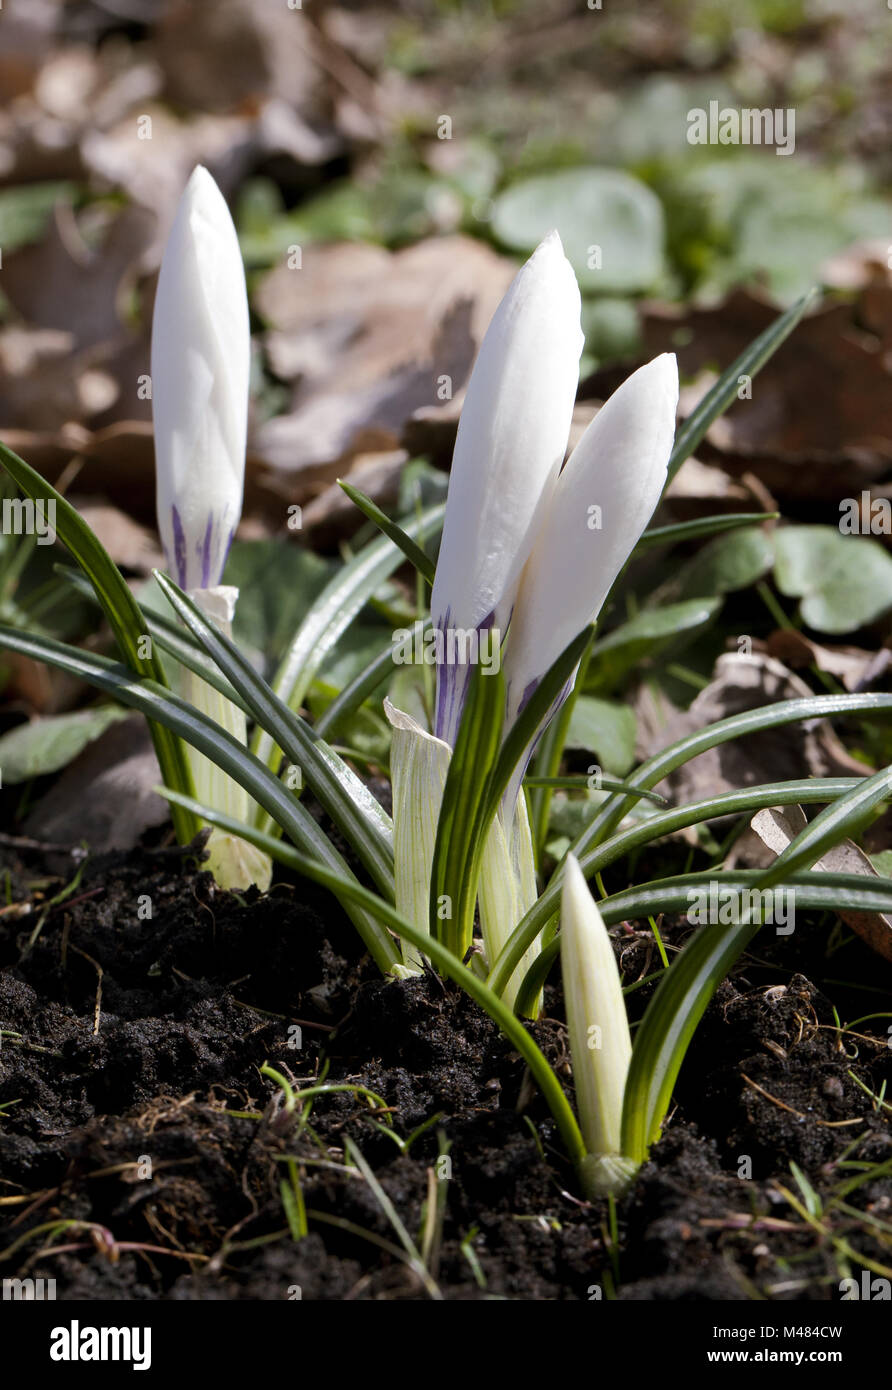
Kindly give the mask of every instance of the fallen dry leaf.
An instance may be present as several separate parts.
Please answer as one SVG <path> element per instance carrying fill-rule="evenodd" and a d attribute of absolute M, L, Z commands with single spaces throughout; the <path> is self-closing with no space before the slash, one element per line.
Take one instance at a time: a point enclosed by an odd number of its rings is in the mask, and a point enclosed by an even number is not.
<path fill-rule="evenodd" d="M 783 808 L 766 808 L 756 814 L 751 822 L 751 830 L 769 852 L 768 864 L 772 863 L 807 826 L 807 818 L 799 805 Z M 859 912 L 841 908 L 838 914 L 874 951 L 892 961 L 892 916 L 886 914 Z M 826 852 L 810 867 L 819 872 L 855 874 L 876 878 L 880 877 L 870 860 L 853 841 L 846 839 Z"/>
<path fill-rule="evenodd" d="M 281 264 L 262 280 L 254 304 L 270 325 L 265 344 L 272 370 L 279 378 L 297 383 L 289 413 L 261 425 L 252 436 L 254 453 L 285 475 L 298 474 L 301 486 L 332 483 L 344 459 L 356 452 L 389 452 L 400 446 L 407 423 L 414 420 L 413 445 L 417 445 L 421 423 L 447 416 L 454 435 L 458 395 L 468 376 L 485 328 L 516 269 L 513 263 L 466 236 L 431 238 L 396 254 L 368 245 L 339 244 L 307 248 L 300 271 Z"/>
<path fill-rule="evenodd" d="M 118 508 L 105 504 L 78 500 L 77 508 L 81 516 L 116 564 L 139 574 L 148 575 L 154 567 L 165 568 L 165 561 L 155 533 L 140 525 Z"/>
<path fill-rule="evenodd" d="M 867 776 L 870 770 L 849 755 L 827 720 L 812 720 L 783 726 L 722 744 L 695 757 L 664 780 L 659 789 L 679 804 L 704 799 L 738 788 L 811 776 Z M 660 729 L 653 732 L 644 751 L 648 757 L 686 734 L 731 715 L 791 698 L 810 697 L 814 692 L 797 676 L 773 657 L 755 652 L 749 656 L 729 652 L 718 658 L 713 679 L 686 710 L 674 714 Z"/>
<path fill-rule="evenodd" d="M 169 805 L 151 789 L 163 781 L 145 720 L 139 714 L 115 724 L 88 746 L 65 770 L 25 821 L 25 833 L 62 845 L 86 844 L 104 849 L 130 849 L 137 845 L 147 829 L 164 824 L 169 816 Z"/>
<path fill-rule="evenodd" d="M 814 667 L 838 678 L 848 692 L 859 688 L 875 665 L 876 655 L 860 648 L 842 646 L 828 647 L 812 641 L 796 629 L 782 628 L 771 633 L 765 644 L 768 654 L 792 669 Z M 890 654 L 885 652 L 886 662 Z"/>
<path fill-rule="evenodd" d="M 45 238 L 3 258 L 3 291 L 19 314 L 33 327 L 70 332 L 77 348 L 125 342 L 129 336 L 123 317 L 123 295 L 135 285 L 142 255 L 154 235 L 155 219 L 152 213 L 136 207 L 125 208 L 109 224 L 101 246 L 92 251 L 83 240 L 72 209 L 66 203 L 58 203 Z"/>
<path fill-rule="evenodd" d="M 892 463 L 892 425 L 886 403 L 892 390 L 892 372 L 881 340 L 861 327 L 859 304 L 832 303 L 809 315 L 753 381 L 751 399 L 738 400 L 711 428 L 700 451 L 706 458 L 717 457 L 733 475 L 752 470 L 780 499 L 825 497 L 839 499 L 841 468 L 846 467 L 845 484 L 849 490 L 876 477 Z M 707 309 L 685 309 L 651 304 L 644 314 L 645 356 L 676 349 L 682 374 L 689 377 L 712 369 L 714 363 L 729 364 L 777 316 L 778 309 L 766 299 L 746 290 L 737 290 L 721 305 Z M 678 346 L 678 329 L 683 327 L 691 340 Z M 709 378 L 702 376 L 698 397 Z"/>

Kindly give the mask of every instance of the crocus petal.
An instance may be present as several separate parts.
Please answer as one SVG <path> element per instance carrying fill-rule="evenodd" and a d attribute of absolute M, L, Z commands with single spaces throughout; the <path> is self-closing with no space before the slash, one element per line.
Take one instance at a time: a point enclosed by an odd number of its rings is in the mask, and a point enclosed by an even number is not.
<path fill-rule="evenodd" d="M 244 271 L 236 232 L 223 196 L 208 171 L 199 166 L 193 173 L 181 199 L 163 257 L 154 310 L 151 364 L 156 460 L 156 488 L 158 523 L 169 569 L 183 588 L 208 589 L 219 584 L 232 535 L 241 513 L 245 460 L 250 359 L 249 316 Z"/>
<path fill-rule="evenodd" d="M 459 424 L 452 465 L 443 533 L 431 603 L 434 626 L 473 631 L 489 626 L 506 631 L 521 573 L 528 557 L 565 452 L 578 379 L 578 364 L 583 344 L 578 286 L 556 231 L 551 233 L 517 274 L 486 332 L 469 382 Z M 456 684 L 459 696 L 440 688 L 436 733 L 453 743 L 468 671 L 463 666 L 442 671 L 441 682 Z"/>
<path fill-rule="evenodd" d="M 592 1196 L 619 1189 L 636 1168 L 621 1155 L 621 1124 L 625 1087 L 631 1056 L 631 1040 L 619 973 L 606 927 L 575 856 L 566 856 L 562 891 L 560 948 L 563 986 L 579 1121 L 588 1156 L 583 1174 Z"/>
<path fill-rule="evenodd" d="M 452 750 L 447 744 L 429 734 L 414 720 L 385 699 L 385 714 L 393 730 L 390 759 L 393 802 L 393 840 L 396 908 L 406 919 L 421 930 L 429 931 L 430 880 L 440 808 Z M 424 961 L 414 947 L 403 944 L 404 964 L 412 970 L 419 971 Z"/>
<path fill-rule="evenodd" d="M 523 574 L 503 660 L 508 702 L 507 718 L 509 726 L 540 680 L 567 645 L 594 619 L 655 509 L 664 486 L 674 436 L 678 389 L 677 365 L 673 354 L 663 354 L 631 375 L 608 400 L 582 436 L 555 485 L 549 507 Z"/>

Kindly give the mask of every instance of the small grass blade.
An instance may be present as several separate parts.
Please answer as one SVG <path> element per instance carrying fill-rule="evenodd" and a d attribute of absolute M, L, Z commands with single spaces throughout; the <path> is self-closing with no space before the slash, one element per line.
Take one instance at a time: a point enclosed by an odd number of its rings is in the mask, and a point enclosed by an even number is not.
<path fill-rule="evenodd" d="M 390 1199 L 384 1191 L 358 1147 L 348 1136 L 345 1140 L 345 1151 L 347 1156 L 362 1175 L 392 1227 L 400 1243 L 408 1257 L 408 1263 L 422 1283 L 431 1298 L 437 1301 L 442 1301 L 442 1295 L 424 1262 L 415 1244 Z"/>
<path fill-rule="evenodd" d="M 457 737 L 443 791 L 431 871 L 430 902 L 430 931 L 461 960 L 471 945 L 481 854 L 493 813 L 486 808 L 488 787 L 499 753 L 505 700 L 504 679 L 500 670 L 487 674 L 478 662 L 473 668 Z M 449 916 L 440 916 L 445 907 Z"/>
<path fill-rule="evenodd" d="M 666 545 L 673 545 L 686 541 L 703 538 L 760 523 L 779 520 L 781 514 L 777 512 L 756 512 L 709 516 L 645 531 L 638 542 L 636 553 Z"/>
<path fill-rule="evenodd" d="M 345 493 L 363 513 L 376 526 L 400 549 L 405 557 L 432 587 L 434 582 L 435 566 L 433 562 L 421 546 L 396 523 L 391 520 L 373 500 L 345 480 L 339 479 L 338 484 Z"/>
<path fill-rule="evenodd" d="M 273 737 L 288 759 L 301 770 L 318 800 L 344 834 L 384 894 L 393 897 L 394 889 L 391 822 L 364 783 L 328 745 L 279 699 L 231 640 L 210 623 L 197 607 L 167 576 L 155 571 L 155 579 L 174 611 L 246 702 L 255 720 Z"/>
<path fill-rule="evenodd" d="M 353 877 L 348 866 L 309 813 L 264 764 L 227 731 L 164 688 L 147 679 L 137 677 L 117 663 L 46 638 L 34 638 L 0 624 L 0 646 L 48 663 L 108 692 L 121 703 L 140 710 L 213 760 L 221 770 L 238 782 L 287 834 L 331 869 L 340 888 Z M 398 951 L 389 933 L 348 897 L 341 899 L 366 946 L 384 973 L 399 963 Z M 177 804 L 192 812 L 195 805 L 192 800 Z M 167 798 L 174 802 L 176 792 Z"/>
<path fill-rule="evenodd" d="M 53 504 L 55 515 L 53 524 L 58 537 L 71 553 L 90 582 L 106 616 L 122 656 L 128 666 L 135 674 L 147 677 L 163 687 L 167 686 L 163 664 L 149 643 L 149 655 L 143 655 L 146 625 L 143 615 L 122 575 L 86 522 L 64 497 L 13 451 L 0 443 L 0 462 L 22 491 L 31 499 Z M 159 764 L 168 784 L 189 794 L 194 787 L 186 750 L 176 735 L 150 720 L 149 726 Z M 192 816 L 178 807 L 173 810 L 174 824 L 179 842 L 188 843 L 201 828 Z"/>
<path fill-rule="evenodd" d="M 679 429 L 669 463 L 667 481 L 671 481 L 685 460 L 691 455 L 702 440 L 710 426 L 736 399 L 741 375 L 753 377 L 778 349 L 819 296 L 818 288 L 812 288 L 754 339 L 725 371 L 701 400 Z"/>

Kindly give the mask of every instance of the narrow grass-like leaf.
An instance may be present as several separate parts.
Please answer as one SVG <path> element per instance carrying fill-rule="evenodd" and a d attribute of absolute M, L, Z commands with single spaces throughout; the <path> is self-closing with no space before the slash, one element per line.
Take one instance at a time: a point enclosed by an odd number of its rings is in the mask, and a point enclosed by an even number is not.
<path fill-rule="evenodd" d="M 742 712 L 696 730 L 658 752 L 645 762 L 626 780 L 636 787 L 651 787 L 700 753 L 729 741 L 795 722 L 853 714 L 869 717 L 892 715 L 892 695 L 881 693 L 810 696 L 784 701 Z M 611 795 L 571 848 L 578 858 L 612 831 L 631 808 L 632 802 L 626 797 Z"/>
<path fill-rule="evenodd" d="M 714 882 L 718 894 L 729 892 L 741 896 L 763 887 L 761 871 L 718 872 L 710 871 L 656 880 L 599 899 L 598 906 L 606 925 L 612 925 L 634 919 L 646 920 L 661 913 L 685 913 L 692 904 L 692 894 L 706 892 Z M 872 878 L 857 874 L 820 872 L 792 874 L 784 880 L 784 890 L 793 895 L 797 911 L 806 910 L 835 912 L 846 910 L 868 913 L 887 913 L 892 911 L 892 880 L 879 876 Z M 522 1001 L 536 997 L 558 955 L 560 937 L 555 937 L 544 946 L 518 993 L 515 1008 L 520 1013 Z M 488 982 L 491 986 L 496 974 L 493 969 Z"/>
<path fill-rule="evenodd" d="M 255 716 L 248 702 L 238 693 L 213 662 L 190 636 L 179 627 L 157 614 L 143 610 L 148 631 L 159 647 L 173 657 L 186 669 L 198 676 L 232 703 L 239 706 L 252 721 Z"/>
<path fill-rule="evenodd" d="M 487 986 L 483 981 L 439 941 L 401 916 L 392 905 L 353 879 L 344 880 L 324 864 L 253 827 L 244 826 L 212 808 L 190 801 L 189 805 L 199 816 L 222 829 L 240 835 L 278 861 L 333 892 L 337 897 L 348 897 L 370 915 L 388 924 L 395 933 L 429 958 L 441 973 L 455 982 L 484 1009 L 523 1058 L 550 1109 L 570 1158 L 577 1166 L 584 1157 L 585 1151 L 578 1123 L 554 1073 L 529 1032 L 511 1010 Z M 158 789 L 169 800 L 183 801 L 182 796 L 167 789 Z"/>
<path fill-rule="evenodd" d="M 881 803 L 892 796 L 892 767 L 887 767 L 880 772 L 861 781 L 837 799 L 806 826 L 777 857 L 760 882 L 763 888 L 785 880 L 787 876 L 801 868 L 809 868 L 819 860 L 825 852 L 844 839 L 852 836 L 859 831 Z"/>
<path fill-rule="evenodd" d="M 863 785 L 863 778 L 809 778 L 761 785 L 728 792 L 660 812 L 641 823 L 615 835 L 584 855 L 580 863 L 589 877 L 632 851 L 660 837 L 709 820 L 731 815 L 740 815 L 773 806 L 834 802 Z"/>
<path fill-rule="evenodd" d="M 54 504 L 53 526 L 58 537 L 71 553 L 89 580 L 103 609 L 123 658 L 131 671 L 167 687 L 163 665 L 152 649 L 147 656 L 142 653 L 146 627 L 141 611 L 123 577 L 95 535 L 77 511 L 64 497 L 13 451 L 0 443 L 0 462 L 24 493 L 33 500 Z M 178 738 L 167 729 L 150 721 L 149 727 L 159 764 L 168 784 L 187 793 L 194 788 L 187 754 Z M 188 843 L 201 828 L 191 814 L 178 807 L 173 813 L 175 829 L 181 843 Z"/>
<path fill-rule="evenodd" d="M 591 789 L 591 780 L 588 774 L 570 774 L 565 776 L 543 776 L 531 775 L 524 778 L 524 786 L 531 788 L 548 787 L 555 789 Z M 600 777 L 597 790 L 626 792 L 636 799 L 644 799 L 660 806 L 668 805 L 666 798 L 655 792 L 634 787 L 630 783 L 615 779 Z"/>
<path fill-rule="evenodd" d="M 394 667 L 394 646 L 390 641 L 386 648 L 367 665 L 335 698 L 316 722 L 316 729 L 321 737 L 328 737 L 339 722 L 360 707 L 365 700 L 389 677 Z M 430 629 L 429 619 L 422 624 L 422 635 Z"/>
<path fill-rule="evenodd" d="M 687 735 L 642 764 L 628 781 L 636 788 L 653 786 L 675 769 L 707 749 L 760 730 L 808 719 L 846 714 L 859 714 L 865 717 L 892 715 L 892 695 L 879 694 L 819 696 L 781 702 L 732 716 Z M 502 990 L 525 952 L 558 909 L 562 868 L 559 864 L 545 890 L 515 929 L 490 973 L 489 980 L 496 992 Z M 591 851 L 612 832 L 635 803 L 632 796 L 612 794 L 569 847 L 587 873 Z M 799 799 L 813 800 L 805 787 Z M 635 847 L 626 841 L 626 849 Z M 743 809 L 760 809 L 749 805 Z"/>
<path fill-rule="evenodd" d="M 576 677 L 564 703 L 545 728 L 535 754 L 534 769 L 539 776 L 525 778 L 525 785 L 533 790 L 530 800 L 530 824 L 537 863 L 545 845 L 556 777 L 559 771 L 574 709 L 580 692 L 583 688 L 591 647 L 590 643 L 586 648 Z"/>
<path fill-rule="evenodd" d="M 241 785 L 248 793 L 293 840 L 328 866 L 341 886 L 353 880 L 351 870 L 309 813 L 268 768 L 222 727 L 155 682 L 137 677 L 119 664 L 47 638 L 36 638 L 0 625 L 0 648 L 16 651 L 56 667 L 110 693 L 123 704 L 140 710 L 213 760 L 221 770 Z M 384 973 L 400 963 L 397 949 L 388 932 L 347 894 L 342 899 L 366 946 Z M 176 803 L 192 811 L 192 800 Z"/>
<path fill-rule="evenodd" d="M 249 718 L 254 718 L 251 709 L 225 678 L 217 667 L 188 632 L 180 624 L 139 605 L 146 630 L 158 645 L 191 672 L 199 676 L 228 700 L 242 708 Z M 82 573 L 67 565 L 55 565 L 54 570 L 68 584 L 97 607 L 101 606 L 94 590 Z"/>
<path fill-rule="evenodd" d="M 623 1154 L 640 1164 L 646 1159 L 651 1144 L 656 1141 L 671 1100 L 672 1091 L 693 1033 L 717 987 L 759 930 L 759 924 L 750 922 L 732 926 L 711 924 L 701 928 L 676 957 L 661 980 L 637 1030 L 624 1096 L 621 1146 Z"/>
<path fill-rule="evenodd" d="M 326 657 L 363 607 L 401 562 L 403 552 L 387 537 L 381 536 L 369 544 L 340 569 L 318 597 L 296 632 L 272 684 L 276 695 L 294 710 L 300 707 L 315 676 Z M 426 510 L 406 525 L 405 530 L 411 539 L 422 538 L 433 533 L 442 522 L 445 505 L 441 503 Z M 253 739 L 252 748 L 262 760 L 271 765 L 277 762 L 275 742 L 262 730 Z M 260 818 L 261 829 L 268 823 Z"/>
<path fill-rule="evenodd" d="M 500 670 L 487 673 L 479 662 L 473 667 L 455 745 L 444 787 L 431 872 L 430 930 L 461 960 L 471 944 L 481 855 L 493 812 L 486 813 L 487 788 L 499 753 L 505 701 L 504 679 Z"/>
<path fill-rule="evenodd" d="M 338 479 L 339 486 L 370 521 L 400 549 L 405 557 L 432 587 L 434 582 L 435 566 L 433 562 L 421 546 L 396 523 L 392 521 L 372 499 L 344 480 Z"/>
<path fill-rule="evenodd" d="M 155 579 L 173 609 L 246 702 L 256 720 L 274 739 L 289 760 L 301 770 L 318 800 L 339 827 L 384 894 L 392 897 L 394 890 L 391 822 L 367 787 L 328 745 L 279 699 L 230 639 L 206 619 L 196 605 L 167 576 L 155 571 Z"/>
<path fill-rule="evenodd" d="M 343 566 L 318 597 L 296 633 L 272 683 L 277 695 L 293 708 L 301 704 L 321 664 L 364 605 L 402 561 L 402 552 L 389 538 L 382 536 L 373 541 Z M 410 538 L 432 534 L 441 523 L 445 504 L 441 503 L 425 510 L 418 518 L 408 522 L 405 529 Z"/>
<path fill-rule="evenodd" d="M 779 520 L 781 514 L 777 512 L 754 512 L 711 516 L 651 529 L 643 533 L 636 547 L 636 553 L 666 545 L 672 545 L 766 522 Z"/>
<path fill-rule="evenodd" d="M 520 712 L 503 742 L 486 795 L 484 824 L 488 825 L 498 810 L 503 797 L 522 760 L 533 743 L 541 727 L 587 653 L 594 637 L 594 625 L 589 625 L 564 650 L 543 677 L 532 696 Z"/>
<path fill-rule="evenodd" d="M 668 481 L 672 480 L 684 461 L 692 454 L 705 435 L 710 426 L 737 398 L 740 375 L 752 378 L 771 357 L 793 330 L 809 307 L 817 301 L 819 291 L 813 287 L 783 313 L 749 344 L 704 396 L 679 429 L 668 467 Z"/>
<path fill-rule="evenodd" d="M 762 872 L 753 870 L 721 872 L 710 871 L 656 880 L 609 896 L 598 903 L 605 922 L 612 924 L 631 918 L 645 919 L 663 912 L 686 912 L 691 903 L 693 892 L 699 893 L 715 882 L 718 892 L 727 889 L 741 895 L 762 887 Z M 796 910 L 837 911 L 843 908 L 867 912 L 889 912 L 892 907 L 892 880 L 879 876 L 873 878 L 858 874 L 840 874 L 818 871 L 793 873 L 784 880 L 784 889 L 795 893 Z"/>

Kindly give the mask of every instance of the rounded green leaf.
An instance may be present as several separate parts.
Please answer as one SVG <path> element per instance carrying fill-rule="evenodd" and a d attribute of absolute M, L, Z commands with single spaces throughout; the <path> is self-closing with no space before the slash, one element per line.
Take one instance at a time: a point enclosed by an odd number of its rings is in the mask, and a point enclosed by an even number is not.
<path fill-rule="evenodd" d="M 834 634 L 848 633 L 872 622 L 892 606 L 892 559 L 877 541 L 867 537 L 844 535 L 829 526 L 805 525 L 782 528 L 775 535 L 775 580 L 782 595 L 801 599 L 800 611 L 803 622 L 817 631 Z"/>
<path fill-rule="evenodd" d="M 649 289 L 661 276 L 664 264 L 664 221 L 661 203 L 654 193 L 638 179 L 620 170 L 586 167 L 537 176 L 511 186 L 496 199 L 491 223 L 496 238 L 517 251 L 530 252 L 556 226 L 582 289 L 614 294 Z"/>
<path fill-rule="evenodd" d="M 636 715 L 628 705 L 580 694 L 573 709 L 566 739 L 566 747 L 584 749 L 594 754 L 609 771 L 622 775 L 635 764 Z"/>
<path fill-rule="evenodd" d="M 126 711 L 112 704 L 35 719 L 15 727 L 0 737 L 0 771 L 4 784 L 13 784 L 63 769 L 112 724 L 128 716 Z"/>

